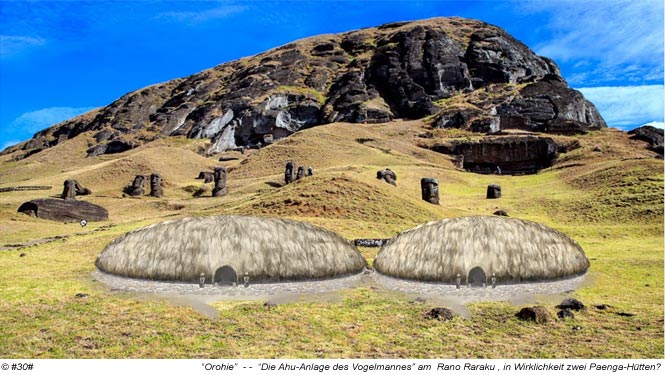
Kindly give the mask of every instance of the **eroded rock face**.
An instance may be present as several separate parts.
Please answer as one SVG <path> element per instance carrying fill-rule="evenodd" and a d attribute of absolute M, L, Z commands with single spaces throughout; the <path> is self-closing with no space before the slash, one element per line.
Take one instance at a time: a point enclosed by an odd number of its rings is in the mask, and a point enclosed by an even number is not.
<path fill-rule="evenodd" d="M 664 133 L 663 129 L 656 128 L 652 126 L 643 126 L 632 130 L 627 133 L 631 135 L 631 138 L 636 139 L 647 142 L 651 150 L 658 153 L 658 154 L 663 155 L 664 143 Z"/>
<path fill-rule="evenodd" d="M 533 174 L 544 168 L 550 167 L 559 155 L 559 146 L 551 138 L 532 136 L 500 136 L 468 141 L 455 141 L 448 145 L 441 145 L 432 147 L 433 150 L 448 154 L 461 155 L 461 163 L 464 169 L 475 173 L 488 174 L 498 173 L 499 167 L 502 174 Z"/>
<path fill-rule="evenodd" d="M 210 139 L 206 152 L 210 154 L 241 147 L 261 147 L 308 127 L 342 121 L 357 123 L 385 122 L 397 118 L 415 119 L 439 113 L 434 126 L 460 127 L 478 131 L 497 131 L 503 128 L 524 128 L 561 133 L 580 132 L 605 126 L 594 107 L 577 92 L 568 88 L 554 62 L 535 53 L 501 29 L 479 21 L 456 18 L 437 18 L 428 20 L 396 23 L 339 34 L 314 37 L 282 46 L 252 57 L 227 63 L 193 75 L 152 86 L 126 94 L 107 106 L 37 133 L 33 139 L 11 148 L 5 152 L 20 151 L 24 153 L 53 146 L 86 132 L 92 132 L 95 142 L 88 151 L 89 156 L 125 151 L 163 136 L 177 135 Z M 457 99 L 449 103 L 441 100 L 453 97 Z"/>

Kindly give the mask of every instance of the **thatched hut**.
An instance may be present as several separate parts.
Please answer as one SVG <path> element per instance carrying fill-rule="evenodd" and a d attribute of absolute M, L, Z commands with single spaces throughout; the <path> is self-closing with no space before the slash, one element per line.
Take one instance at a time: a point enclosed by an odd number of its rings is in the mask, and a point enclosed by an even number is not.
<path fill-rule="evenodd" d="M 96 265 L 100 270 L 111 274 L 143 279 L 197 282 L 201 274 L 205 274 L 206 282 L 224 283 L 241 279 L 247 273 L 251 281 L 268 281 L 318 279 L 333 277 L 360 272 L 366 266 L 366 262 L 358 250 L 349 242 L 332 232 L 303 223 L 284 219 L 247 217 L 241 216 L 217 216 L 180 219 L 151 225 L 128 233 L 112 241 L 97 258 Z"/>
<path fill-rule="evenodd" d="M 563 278 L 582 274 L 589 268 L 589 262 L 580 246 L 565 234 L 537 223 L 518 219 L 494 216 L 477 216 L 448 219 L 427 223 L 401 233 L 382 248 L 375 259 L 374 266 L 378 272 L 394 277 L 424 281 L 455 283 L 459 273 L 462 283 L 481 284 L 488 282 L 494 273 L 498 282 L 540 281 Z"/>

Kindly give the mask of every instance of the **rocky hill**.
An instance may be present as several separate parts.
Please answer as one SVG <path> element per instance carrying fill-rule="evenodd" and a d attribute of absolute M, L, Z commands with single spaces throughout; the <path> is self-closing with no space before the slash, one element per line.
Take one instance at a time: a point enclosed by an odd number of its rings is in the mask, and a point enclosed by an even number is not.
<path fill-rule="evenodd" d="M 386 122 L 397 118 L 412 119 L 426 118 L 433 128 L 459 128 L 486 133 L 497 133 L 507 129 L 516 129 L 557 134 L 576 134 L 607 126 L 593 104 L 567 85 L 554 61 L 537 55 L 526 46 L 499 28 L 479 21 L 457 18 L 437 18 L 423 21 L 393 23 L 335 35 L 323 35 L 305 39 L 273 49 L 258 55 L 223 64 L 188 77 L 154 85 L 122 96 L 111 104 L 39 132 L 30 140 L 5 150 L 4 154 L 16 152 L 18 158 L 25 157 L 85 133 L 91 135 L 87 156 L 123 152 L 164 136 L 181 136 L 210 139 L 203 152 L 212 154 L 243 147 L 260 147 L 305 128 L 336 122 L 367 123 Z"/>

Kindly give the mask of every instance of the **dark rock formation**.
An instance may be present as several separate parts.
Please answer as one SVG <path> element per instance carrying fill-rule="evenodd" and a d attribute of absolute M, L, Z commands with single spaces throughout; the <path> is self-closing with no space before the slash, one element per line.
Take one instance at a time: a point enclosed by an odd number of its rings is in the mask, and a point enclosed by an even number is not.
<path fill-rule="evenodd" d="M 224 167 L 216 167 L 214 171 L 214 179 L 215 185 L 212 191 L 212 196 L 214 197 L 223 196 L 227 194 L 227 189 L 226 185 L 227 181 L 227 169 Z"/>
<path fill-rule="evenodd" d="M 88 202 L 82 201 L 58 199 L 38 199 L 23 203 L 17 211 L 39 218 L 63 222 L 78 222 L 84 219 L 89 222 L 108 220 L 108 211 L 100 206 Z"/>
<path fill-rule="evenodd" d="M 496 199 L 501 198 L 501 186 L 496 184 L 489 184 L 487 188 L 486 198 L 489 199 Z"/>
<path fill-rule="evenodd" d="M 441 321 L 445 321 L 452 320 L 454 316 L 453 312 L 449 309 L 441 307 L 437 307 L 439 308 L 434 308 L 423 315 L 427 319 L 436 319 Z"/>
<path fill-rule="evenodd" d="M 573 298 L 565 298 L 560 304 L 556 306 L 559 309 L 568 309 L 572 310 L 579 311 L 585 308 L 584 304 L 578 300 Z"/>
<path fill-rule="evenodd" d="M 294 181 L 294 170 L 295 166 L 293 162 L 289 160 L 286 164 L 285 169 L 285 184 L 288 184 Z"/>
<path fill-rule="evenodd" d="M 298 167 L 296 176 L 296 180 L 299 180 L 305 177 L 305 170 L 303 166 L 299 166 L 301 167 Z"/>
<path fill-rule="evenodd" d="M 494 212 L 493 215 L 499 216 L 503 216 L 507 217 L 509 216 L 507 212 L 504 210 L 498 210 Z"/>
<path fill-rule="evenodd" d="M 557 316 L 560 320 L 564 320 L 568 318 L 573 319 L 574 317 L 574 313 L 567 309 L 563 309 L 557 312 Z"/>
<path fill-rule="evenodd" d="M 397 178 L 396 174 L 391 170 L 387 167 L 386 169 L 378 171 L 377 172 L 377 179 L 382 179 L 386 182 L 395 186 L 396 186 L 396 182 Z"/>
<path fill-rule="evenodd" d="M 664 133 L 663 129 L 656 128 L 651 126 L 643 126 L 632 130 L 627 133 L 631 135 L 631 138 L 643 141 L 648 143 L 651 150 L 658 153 L 658 154 L 663 155 Z"/>
<path fill-rule="evenodd" d="M 144 189 L 146 177 L 143 175 L 136 175 L 131 185 L 131 186 L 126 187 L 124 190 L 125 193 L 130 195 L 131 196 L 143 196 L 144 194 Z"/>
<path fill-rule="evenodd" d="M 204 179 L 204 183 L 208 183 L 213 181 L 214 179 L 214 174 L 213 172 L 205 171 L 201 171 L 196 179 Z"/>
<path fill-rule="evenodd" d="M 532 321 L 540 324 L 547 323 L 550 319 L 550 315 L 544 307 L 540 306 L 534 306 L 532 307 L 526 307 L 521 309 L 516 315 L 518 319 L 526 321 Z"/>
<path fill-rule="evenodd" d="M 427 20 L 391 24 L 339 34 L 314 37 L 288 44 L 249 58 L 223 64 L 190 76 L 155 85 L 124 95 L 109 105 L 37 133 L 31 140 L 9 148 L 6 152 L 21 152 L 22 156 L 50 147 L 88 131 L 95 143 L 88 149 L 88 156 L 122 152 L 163 136 L 174 135 L 210 139 L 206 153 L 216 153 L 243 147 L 257 147 L 269 144 L 304 128 L 340 121 L 359 123 L 384 122 L 396 118 L 421 118 L 438 113 L 434 126 L 465 128 L 483 132 L 514 128 L 561 133 L 575 133 L 606 126 L 596 109 L 576 91 L 569 88 L 552 60 L 539 56 L 499 28 L 479 21 L 456 18 L 438 18 Z M 447 102 L 443 100 L 452 97 L 457 100 Z"/>
<path fill-rule="evenodd" d="M 164 193 L 163 194 L 162 180 L 161 176 L 158 174 L 151 174 L 150 179 L 150 196 L 157 197 L 163 197 Z"/>
<path fill-rule="evenodd" d="M 438 180 L 433 178 L 421 178 L 421 193 L 422 199 L 430 203 L 438 205 L 439 203 L 439 189 Z"/>
<path fill-rule="evenodd" d="M 497 172 L 497 167 L 501 168 L 501 173 L 506 175 L 533 174 L 544 168 L 550 167 L 558 156 L 561 149 L 551 138 L 532 136 L 495 136 L 475 140 L 463 141 L 454 141 L 450 144 L 433 146 L 432 150 L 448 154 L 462 155 L 463 168 L 474 173 L 493 174 Z"/>

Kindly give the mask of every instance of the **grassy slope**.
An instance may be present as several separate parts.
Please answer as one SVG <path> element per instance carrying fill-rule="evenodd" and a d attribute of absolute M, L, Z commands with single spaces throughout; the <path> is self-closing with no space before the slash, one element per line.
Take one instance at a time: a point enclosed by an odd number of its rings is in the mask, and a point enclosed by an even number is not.
<path fill-rule="evenodd" d="M 663 164 L 643 149 L 643 144 L 627 140 L 624 135 L 613 130 L 577 137 L 583 148 L 564 155 L 555 167 L 532 176 L 482 176 L 455 170 L 448 157 L 416 147 L 417 135 L 424 131 L 418 121 L 373 125 L 338 124 L 310 129 L 261 150 L 228 154 L 240 159 L 221 163 L 193 153 L 200 144 L 179 139 L 162 140 L 123 154 L 83 159 L 86 141 L 82 136 L 16 163 L 0 158 L 0 187 L 23 185 L 53 185 L 52 191 L 11 192 L 0 195 L 0 246 L 55 236 L 69 237 L 19 250 L 0 250 L 0 357 L 161 357 L 524 357 L 663 357 Z M 581 244 L 591 261 L 590 284 L 572 294 L 588 305 L 605 303 L 614 306 L 605 312 L 590 307 L 571 321 L 555 321 L 542 326 L 519 322 L 512 316 L 519 308 L 508 303 L 482 303 L 470 305 L 471 318 L 443 322 L 424 320 L 421 315 L 434 305 L 409 302 L 413 298 L 367 288 L 341 292 L 335 301 L 305 301 L 264 308 L 261 302 L 216 302 L 220 318 L 212 321 L 188 307 L 178 307 L 165 301 L 114 292 L 90 279 L 96 256 L 109 241 L 125 232 L 161 220 L 194 215 L 237 214 L 290 217 L 328 228 L 350 239 L 358 237 L 388 237 L 426 221 L 463 215 L 490 214 L 500 207 L 512 216 L 538 221 L 567 233 Z M 85 226 L 39 220 L 15 213 L 22 201 L 60 193 L 62 181 L 72 176 L 95 192 L 87 200 L 108 207 L 111 221 Z M 202 185 L 197 172 L 221 164 L 230 167 L 228 197 L 193 199 L 185 187 Z M 121 190 L 136 173 L 160 172 L 166 183 L 166 198 L 121 198 Z M 315 176 L 280 188 L 285 160 L 315 169 Z M 427 176 L 439 178 L 442 204 L 436 207 L 420 200 L 419 178 Z M 398 174 L 397 188 L 375 179 L 375 172 L 388 166 Z M 483 199 L 488 183 L 501 183 L 504 196 L 499 200 Z M 541 301 L 553 314 L 558 300 L 545 299 Z M 377 249 L 361 249 L 371 261 Z M 617 316 L 620 311 L 635 313 L 634 317 Z M 88 293 L 88 298 L 76 298 L 75 293 Z"/>

